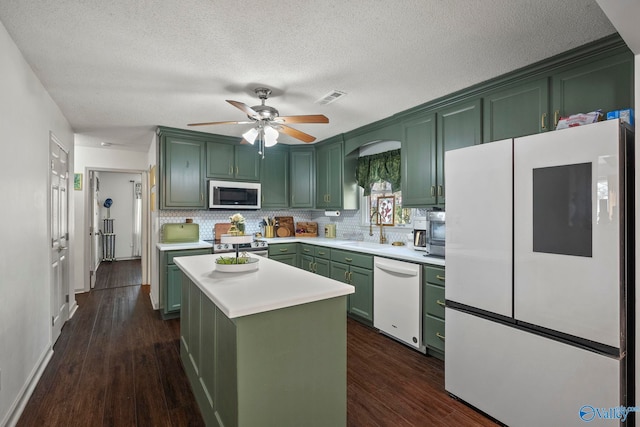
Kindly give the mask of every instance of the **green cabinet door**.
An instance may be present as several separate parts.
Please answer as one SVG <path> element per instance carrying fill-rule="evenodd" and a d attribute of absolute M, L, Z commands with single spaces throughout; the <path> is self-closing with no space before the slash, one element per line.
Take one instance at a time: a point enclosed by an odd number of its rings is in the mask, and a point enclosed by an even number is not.
<path fill-rule="evenodd" d="M 368 324 L 373 324 L 373 274 L 372 270 L 363 268 L 334 261 L 330 262 L 330 273 L 329 277 L 335 280 L 350 284 L 354 286 L 355 292 L 348 296 L 348 303 L 347 310 L 349 314 L 355 315 L 358 320 L 363 320 Z"/>
<path fill-rule="evenodd" d="M 437 201 L 438 204 L 445 204 L 445 195 L 446 189 L 444 175 L 444 153 L 447 151 L 471 146 L 482 142 L 481 125 L 481 100 L 478 99 L 473 101 L 461 103 L 442 110 L 438 111 L 437 132 L 436 179 L 436 183 L 432 183 L 429 190 L 430 194 L 436 193 Z"/>
<path fill-rule="evenodd" d="M 585 113 L 601 109 L 605 114 L 609 111 L 626 108 L 633 108 L 633 85 L 634 79 L 633 54 L 623 53 L 589 63 L 580 65 L 566 71 L 557 74 L 552 77 L 552 110 L 554 114 L 554 130 L 558 117 L 567 116 L 578 113 Z"/>
<path fill-rule="evenodd" d="M 233 179 L 235 170 L 234 169 L 234 145 L 226 143 L 208 141 L 206 144 L 207 157 L 206 174 L 208 178 L 227 179 Z"/>
<path fill-rule="evenodd" d="M 330 261 L 326 259 L 315 257 L 314 262 L 314 272 L 325 277 L 330 277 Z"/>
<path fill-rule="evenodd" d="M 434 186 L 436 185 L 436 118 L 435 113 L 421 114 L 417 117 L 402 122 L 401 160 L 402 198 L 403 207 L 422 207 L 435 204 L 437 200 Z"/>
<path fill-rule="evenodd" d="M 354 314 L 373 323 L 373 271 L 354 266 L 351 265 L 349 275 L 349 283 L 355 287 L 355 293 L 349 296 L 349 309 L 350 313 Z"/>
<path fill-rule="evenodd" d="M 549 130 L 553 120 L 549 115 L 549 81 L 547 77 L 489 93 L 483 97 L 483 142 L 489 142 L 539 133 Z"/>
<path fill-rule="evenodd" d="M 234 179 L 242 181 L 253 181 L 257 182 L 260 181 L 260 175 L 261 157 L 258 153 L 257 147 L 252 145 L 235 145 L 235 161 L 234 170 L 235 174 Z M 267 155 L 273 151 L 271 151 L 265 155 L 265 160 Z"/>
<path fill-rule="evenodd" d="M 344 159 L 342 142 L 334 142 L 319 147 L 316 152 L 316 207 L 324 209 L 342 209 L 343 171 L 343 163 Z"/>
<path fill-rule="evenodd" d="M 205 205 L 204 152 L 204 143 L 196 140 L 166 134 L 161 136 L 161 183 L 162 191 L 160 197 L 160 209 L 185 208 L 205 209 Z"/>
<path fill-rule="evenodd" d="M 289 185 L 288 181 L 289 175 L 289 152 L 287 147 L 274 147 L 269 149 L 262 162 L 260 170 L 261 174 L 262 201 L 260 206 L 264 209 L 268 209 L 289 208 Z"/>
<path fill-rule="evenodd" d="M 311 272 L 313 272 L 314 262 L 314 257 L 311 255 L 301 254 L 300 257 L 300 263 L 299 267 L 304 270 Z"/>
<path fill-rule="evenodd" d="M 289 186 L 291 194 L 290 202 L 290 208 L 313 208 L 315 200 L 315 152 L 312 146 L 304 149 L 292 148 L 290 152 L 290 162 L 291 170 L 289 182 Z"/>
<path fill-rule="evenodd" d="M 298 267 L 298 259 L 296 254 L 295 253 L 293 254 L 286 254 L 271 256 L 270 254 L 269 258 L 286 264 L 290 265 L 294 267 Z"/>
<path fill-rule="evenodd" d="M 206 174 L 208 178 L 221 179 L 232 179 L 242 181 L 260 181 L 260 157 L 255 146 L 249 145 L 239 145 L 235 143 L 212 141 L 207 141 L 206 147 L 207 153 L 207 157 Z"/>
<path fill-rule="evenodd" d="M 175 265 L 167 265 L 167 271 L 166 304 L 165 311 L 170 312 L 181 310 L 182 288 L 181 284 L 182 278 L 182 271 Z"/>

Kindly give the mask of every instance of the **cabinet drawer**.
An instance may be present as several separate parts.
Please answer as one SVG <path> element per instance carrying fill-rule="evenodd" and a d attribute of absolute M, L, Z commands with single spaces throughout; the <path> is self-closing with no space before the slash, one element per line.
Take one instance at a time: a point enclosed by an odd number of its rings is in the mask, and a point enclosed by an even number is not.
<path fill-rule="evenodd" d="M 442 286 L 445 286 L 445 269 L 437 267 L 425 266 L 424 271 L 425 282 Z"/>
<path fill-rule="evenodd" d="M 329 248 L 323 247 L 315 246 L 315 257 L 318 258 L 327 259 L 327 260 L 331 259 L 331 251 Z"/>
<path fill-rule="evenodd" d="M 444 305 L 445 299 L 445 291 L 444 287 L 439 286 L 428 283 L 425 283 L 423 290 L 423 309 L 424 313 L 443 319 L 444 319 L 445 309 Z"/>
<path fill-rule="evenodd" d="M 184 250 L 168 251 L 166 255 L 167 257 L 167 265 L 173 265 L 174 263 L 173 259 L 177 257 L 190 256 L 209 254 L 212 254 L 212 249 L 192 249 L 188 250 Z"/>
<path fill-rule="evenodd" d="M 288 254 L 297 254 L 297 243 L 280 243 L 278 244 L 273 244 L 268 246 L 269 257 L 277 255 Z"/>
<path fill-rule="evenodd" d="M 440 351 L 444 353 L 445 347 L 445 321 L 428 315 L 423 316 L 424 321 L 423 328 L 423 340 L 425 345 Z"/>
<path fill-rule="evenodd" d="M 311 245 L 307 244 L 300 244 L 300 254 L 303 255 L 314 256 L 315 252 L 315 247 Z"/>
<path fill-rule="evenodd" d="M 373 268 L 373 256 L 341 250 L 335 249 L 331 249 L 331 260 L 350 265 L 354 265 L 362 268 L 371 269 Z"/>

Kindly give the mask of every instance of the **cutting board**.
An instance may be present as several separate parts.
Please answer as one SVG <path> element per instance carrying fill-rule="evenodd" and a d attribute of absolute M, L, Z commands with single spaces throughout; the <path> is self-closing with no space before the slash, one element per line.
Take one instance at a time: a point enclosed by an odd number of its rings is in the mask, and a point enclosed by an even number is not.
<path fill-rule="evenodd" d="M 162 228 L 162 239 L 163 243 L 176 243 L 199 242 L 199 225 L 194 223 L 170 223 L 168 224 L 164 224 Z"/>
<path fill-rule="evenodd" d="M 214 226 L 214 238 L 216 242 L 220 242 L 220 236 L 223 234 L 227 234 L 229 229 L 233 225 L 230 223 L 216 223 Z"/>
<path fill-rule="evenodd" d="M 294 224 L 293 217 L 289 216 L 277 216 L 273 218 L 275 218 L 276 224 L 276 229 L 275 233 L 277 237 L 291 237 L 295 236 L 295 228 Z"/>

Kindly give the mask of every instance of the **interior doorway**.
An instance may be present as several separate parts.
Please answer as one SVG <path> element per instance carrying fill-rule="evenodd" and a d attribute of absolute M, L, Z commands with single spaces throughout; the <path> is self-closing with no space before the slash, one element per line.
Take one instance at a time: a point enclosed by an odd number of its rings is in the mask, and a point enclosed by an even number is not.
<path fill-rule="evenodd" d="M 141 277 L 139 283 L 149 283 L 144 270 L 149 263 L 148 238 L 148 219 L 145 213 L 148 208 L 148 200 L 146 196 L 148 185 L 148 175 L 147 171 L 96 169 L 88 169 L 86 174 L 89 178 L 87 221 L 89 228 L 87 263 L 90 290 L 96 288 L 99 272 L 115 270 L 105 265 L 111 263 L 128 262 L 126 270 L 135 272 L 127 276 Z M 102 264 L 106 268 L 99 268 Z"/>

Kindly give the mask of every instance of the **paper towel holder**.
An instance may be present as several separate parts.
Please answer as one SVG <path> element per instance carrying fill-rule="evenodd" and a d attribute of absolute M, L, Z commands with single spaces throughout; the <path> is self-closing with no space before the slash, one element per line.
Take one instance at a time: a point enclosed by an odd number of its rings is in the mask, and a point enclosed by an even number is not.
<path fill-rule="evenodd" d="M 332 217 L 337 217 L 341 215 L 341 212 L 339 211 L 333 211 L 325 210 L 325 216 Z"/>

